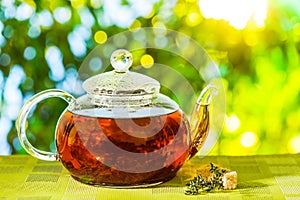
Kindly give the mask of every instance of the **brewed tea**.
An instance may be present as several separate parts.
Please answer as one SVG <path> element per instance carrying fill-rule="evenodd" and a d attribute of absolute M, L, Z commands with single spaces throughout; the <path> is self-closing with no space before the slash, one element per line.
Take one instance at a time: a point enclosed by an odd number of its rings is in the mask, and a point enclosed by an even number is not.
<path fill-rule="evenodd" d="M 66 111 L 61 118 L 57 128 L 57 146 L 61 161 L 70 172 L 74 178 L 86 183 L 95 185 L 122 186 L 147 185 L 162 182 L 170 179 L 175 176 L 177 171 L 181 167 L 188 156 L 191 144 L 191 140 L 187 121 L 184 117 L 181 110 L 163 115 L 134 118 L 107 118 L 81 115 Z M 91 110 L 84 113 L 93 113 Z"/>

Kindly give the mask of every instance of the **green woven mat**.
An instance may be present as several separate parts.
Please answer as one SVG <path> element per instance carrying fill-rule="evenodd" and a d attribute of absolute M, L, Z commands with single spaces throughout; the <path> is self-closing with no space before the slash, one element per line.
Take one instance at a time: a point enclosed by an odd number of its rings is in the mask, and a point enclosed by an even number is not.
<path fill-rule="evenodd" d="M 75 181 L 68 173 L 59 162 L 51 162 L 41 161 L 29 156 L 0 156 L 0 199 L 86 199 L 121 199 L 125 200 L 138 199 L 186 199 L 191 200 L 198 199 L 261 199 L 265 200 L 272 199 L 284 199 L 293 200 L 300 199 L 300 155 L 273 155 L 271 156 L 254 156 L 240 157 L 218 156 L 209 156 L 202 158 L 196 157 L 186 163 L 178 173 L 176 177 L 170 181 L 155 187 L 138 189 L 114 189 L 90 186 Z M 188 196 L 184 194 L 184 186 L 187 181 L 195 176 L 197 165 L 204 163 L 214 162 L 238 172 L 238 189 L 230 191 L 219 191 Z"/>

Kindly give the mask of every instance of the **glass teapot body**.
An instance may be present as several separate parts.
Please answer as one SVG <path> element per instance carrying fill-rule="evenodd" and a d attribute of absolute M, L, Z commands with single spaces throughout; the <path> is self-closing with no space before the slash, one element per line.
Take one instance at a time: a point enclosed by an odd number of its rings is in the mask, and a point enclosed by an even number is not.
<path fill-rule="evenodd" d="M 120 107 L 116 108 L 87 106 L 87 108 L 76 110 L 77 105 L 72 105 L 62 114 L 57 125 L 56 134 L 57 151 L 59 159 L 74 178 L 82 182 L 94 185 L 115 186 L 142 186 L 156 184 L 171 179 L 189 156 L 190 148 L 192 144 L 189 125 L 184 114 L 174 102 L 165 96 L 160 94 L 157 98 L 157 102 L 151 105 L 136 108 Z M 82 102 L 87 102 L 87 96 L 82 96 L 75 104 Z"/>
<path fill-rule="evenodd" d="M 146 187 L 164 182 L 174 177 L 185 161 L 195 155 L 202 146 L 207 136 L 209 127 L 209 104 L 213 88 L 210 84 L 201 92 L 193 111 L 190 124 L 182 111 L 176 103 L 165 95 L 159 93 L 159 83 L 152 78 L 132 72 L 128 72 L 123 65 L 123 61 L 131 57 L 125 52 L 121 52 L 121 64 L 118 56 L 112 57 L 117 63 L 113 64 L 115 71 L 98 75 L 86 80 L 83 86 L 88 93 L 76 99 L 71 95 L 61 90 L 52 89 L 41 92 L 29 99 L 23 107 L 17 120 L 16 125 L 20 143 L 29 154 L 39 159 L 51 161 L 57 160 L 61 162 L 70 173 L 72 177 L 81 182 L 93 185 L 117 187 Z M 26 124 L 29 113 L 38 102 L 51 97 L 58 97 L 67 101 L 69 105 L 61 115 L 56 126 L 56 142 L 57 152 L 48 152 L 42 151 L 32 146 L 26 136 Z"/>

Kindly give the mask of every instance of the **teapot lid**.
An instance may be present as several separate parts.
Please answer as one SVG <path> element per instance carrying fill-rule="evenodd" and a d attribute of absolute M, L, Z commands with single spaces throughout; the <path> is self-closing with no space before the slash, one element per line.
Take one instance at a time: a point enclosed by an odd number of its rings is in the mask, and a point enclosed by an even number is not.
<path fill-rule="evenodd" d="M 135 106 L 147 105 L 151 103 L 153 96 L 154 98 L 158 92 L 159 94 L 160 85 L 158 81 L 152 78 L 142 74 L 130 71 L 128 70 L 131 66 L 133 61 L 133 57 L 131 53 L 124 49 L 118 49 L 112 53 L 110 60 L 112 67 L 113 65 L 114 70 L 93 76 L 89 78 L 83 82 L 83 87 L 91 98 L 94 99 L 94 103 L 101 106 L 118 105 L 137 105 Z"/>

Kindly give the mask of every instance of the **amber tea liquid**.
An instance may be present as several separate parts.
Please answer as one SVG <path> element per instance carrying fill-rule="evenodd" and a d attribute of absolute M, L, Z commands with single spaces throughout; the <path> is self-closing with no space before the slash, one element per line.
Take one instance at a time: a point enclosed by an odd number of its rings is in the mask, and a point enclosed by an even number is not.
<path fill-rule="evenodd" d="M 63 164 L 70 172 L 73 177 L 81 182 L 94 185 L 113 186 L 145 186 L 166 181 L 174 177 L 189 155 L 189 150 L 191 146 L 191 140 L 189 130 L 189 126 L 181 110 L 179 110 L 158 115 L 152 114 L 148 117 L 124 116 L 116 111 L 115 114 L 122 117 L 118 118 L 111 116 L 109 118 L 99 117 L 95 117 L 95 111 L 91 109 L 74 113 L 67 111 L 62 115 L 58 124 L 56 137 L 58 153 Z M 96 109 L 101 112 L 109 112 L 99 108 Z"/>

